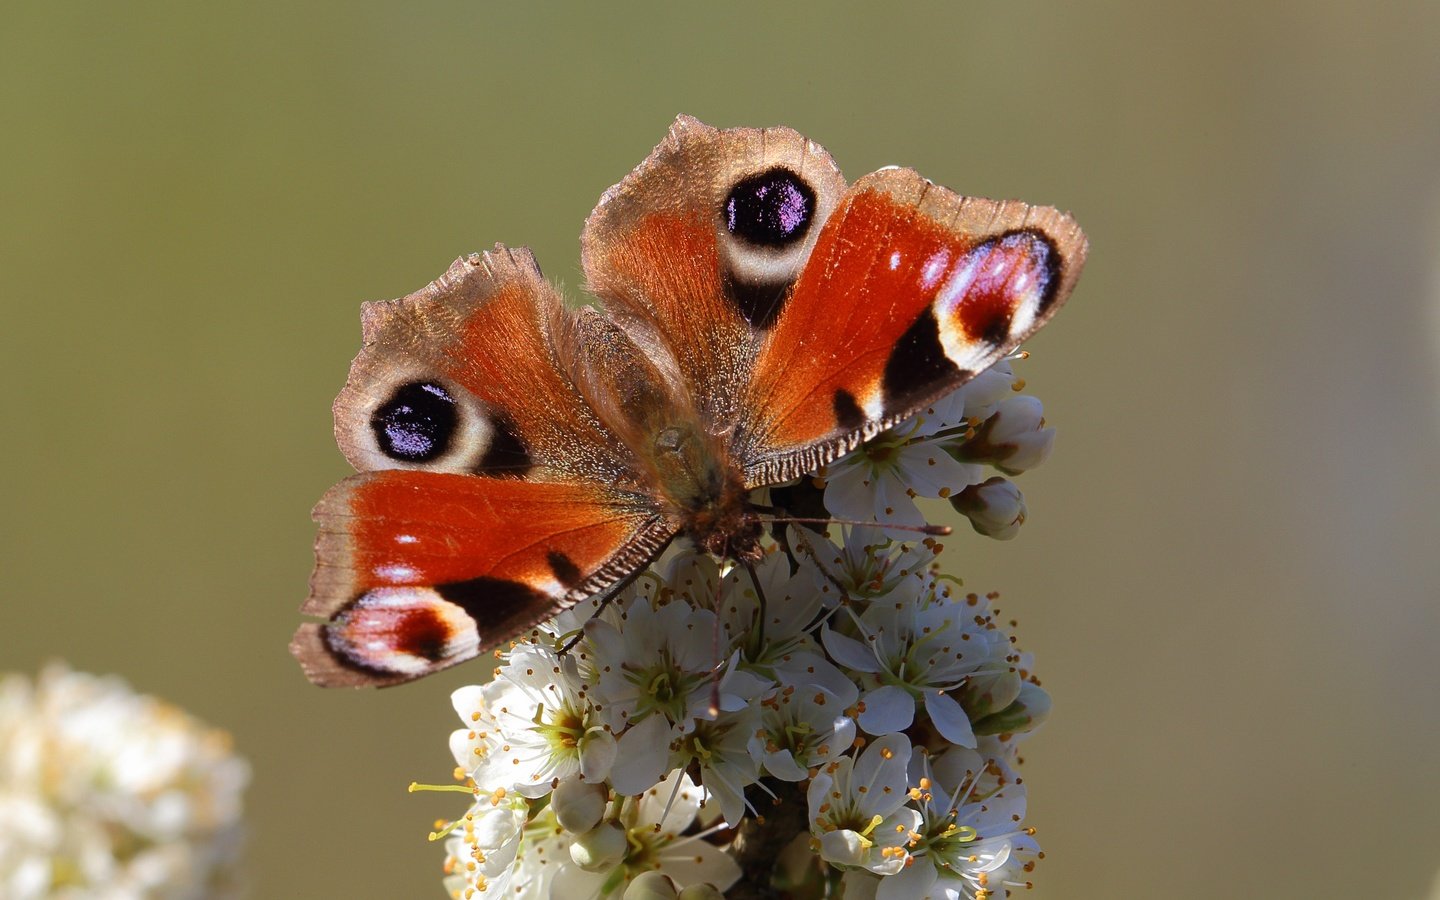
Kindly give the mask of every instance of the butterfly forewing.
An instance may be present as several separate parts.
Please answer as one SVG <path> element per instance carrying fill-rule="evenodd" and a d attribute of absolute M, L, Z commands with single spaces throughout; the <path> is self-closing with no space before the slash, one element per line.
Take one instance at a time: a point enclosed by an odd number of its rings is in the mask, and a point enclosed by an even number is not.
<path fill-rule="evenodd" d="M 724 429 L 734 421 L 759 334 L 772 325 L 824 222 L 846 187 L 836 165 L 824 150 L 789 128 L 716 130 L 684 115 L 675 122 L 665 140 L 627 178 L 606 192 L 586 223 L 582 238 L 582 258 L 590 290 L 605 301 L 607 312 L 629 330 L 671 376 L 714 429 Z"/>
<path fill-rule="evenodd" d="M 402 299 L 365 304 L 362 317 L 364 347 L 351 366 L 350 378 L 334 405 L 336 437 L 348 460 L 360 470 L 399 468 L 478 473 L 536 479 L 575 476 L 608 481 L 623 479 L 629 468 L 623 447 L 600 422 L 553 357 L 553 333 L 568 315 L 556 290 L 545 281 L 528 250 L 498 247 L 493 251 L 457 259 L 439 279 Z"/>
<path fill-rule="evenodd" d="M 737 443 L 750 485 L 774 483 L 809 472 L 958 387 L 1017 347 L 1050 318 L 1072 289 L 1084 261 L 1087 242 L 1072 218 L 1052 208 L 958 196 L 907 169 L 886 169 L 863 178 L 852 187 L 826 225 L 776 324 L 764 337 L 746 394 L 745 417 Z"/>

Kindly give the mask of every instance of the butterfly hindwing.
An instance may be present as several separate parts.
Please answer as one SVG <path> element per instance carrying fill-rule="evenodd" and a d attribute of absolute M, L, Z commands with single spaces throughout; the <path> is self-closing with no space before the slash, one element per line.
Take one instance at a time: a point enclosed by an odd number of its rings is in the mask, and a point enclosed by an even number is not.
<path fill-rule="evenodd" d="M 1087 242 L 1073 218 L 1052 208 L 958 196 L 907 169 L 891 168 L 863 177 L 851 188 L 827 222 L 776 323 L 764 336 L 745 396 L 746 415 L 737 444 L 749 484 L 775 483 L 809 472 L 958 387 L 1002 357 L 1039 329 L 1069 295 L 1083 265 Z"/>
<path fill-rule="evenodd" d="M 644 501 L 600 486 L 571 482 L 542 482 L 441 472 L 391 470 L 357 474 L 335 486 L 317 505 L 314 516 L 320 527 L 310 596 L 301 611 L 330 620 L 301 626 L 291 647 L 313 681 L 325 685 L 384 685 L 410 680 L 476 656 L 528 629 L 581 598 L 610 587 L 651 560 L 674 532 L 647 510 Z"/>

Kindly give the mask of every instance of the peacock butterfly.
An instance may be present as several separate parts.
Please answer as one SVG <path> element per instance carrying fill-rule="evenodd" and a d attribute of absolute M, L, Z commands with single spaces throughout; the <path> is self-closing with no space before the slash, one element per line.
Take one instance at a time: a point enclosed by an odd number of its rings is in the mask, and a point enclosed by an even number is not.
<path fill-rule="evenodd" d="M 290 647 L 311 680 L 325 686 L 387 685 L 407 681 L 475 657 L 588 596 L 616 587 L 653 560 L 679 534 L 714 554 L 745 560 L 758 556 L 763 521 L 748 492 L 812 472 L 971 379 L 1042 327 L 1071 291 L 1084 263 L 1087 241 L 1073 218 L 1053 208 L 959 196 L 905 168 L 883 168 L 848 186 L 827 152 L 788 128 L 718 130 L 682 115 L 650 156 L 601 198 L 582 233 L 582 261 L 590 290 L 606 307 L 568 309 L 525 249 L 503 248 L 458 259 L 442 277 L 409 296 L 362 307 L 363 347 L 333 408 L 340 450 L 359 472 L 330 489 L 313 512 L 319 527 L 311 592 L 301 611 L 329 621 L 302 624 Z"/>

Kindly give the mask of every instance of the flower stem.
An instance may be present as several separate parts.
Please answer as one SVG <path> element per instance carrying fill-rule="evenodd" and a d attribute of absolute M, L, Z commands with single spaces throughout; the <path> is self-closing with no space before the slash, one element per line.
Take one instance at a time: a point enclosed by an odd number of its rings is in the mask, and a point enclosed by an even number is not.
<path fill-rule="evenodd" d="M 761 816 L 748 816 L 742 821 L 729 851 L 742 870 L 741 880 L 724 893 L 729 900 L 782 900 L 786 895 L 772 887 L 773 874 L 780 850 L 788 845 L 798 834 L 807 831 L 807 800 L 800 783 L 780 782 L 774 788 L 774 799 Z"/>

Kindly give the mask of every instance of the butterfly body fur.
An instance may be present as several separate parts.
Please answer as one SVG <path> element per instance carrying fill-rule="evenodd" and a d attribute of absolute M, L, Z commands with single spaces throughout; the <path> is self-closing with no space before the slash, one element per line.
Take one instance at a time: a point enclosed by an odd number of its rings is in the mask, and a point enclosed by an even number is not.
<path fill-rule="evenodd" d="M 716 129 L 682 116 L 648 159 L 601 198 L 581 237 L 588 286 L 605 308 L 568 309 L 525 250 L 503 248 L 457 260 L 443 277 L 408 297 L 364 305 L 364 346 L 335 405 L 337 442 L 359 473 L 333 488 L 317 507 L 316 569 L 303 611 L 329 621 L 302 625 L 291 647 L 312 680 L 325 685 L 384 685 L 407 681 L 476 656 L 577 602 L 632 577 L 679 534 L 717 556 L 758 559 L 763 522 L 749 493 L 815 470 L 963 384 L 1038 329 L 1069 294 L 1084 262 L 1086 239 L 1072 219 L 1052 208 L 960 197 L 905 169 L 884 169 L 848 186 L 825 151 L 789 129 Z"/>

